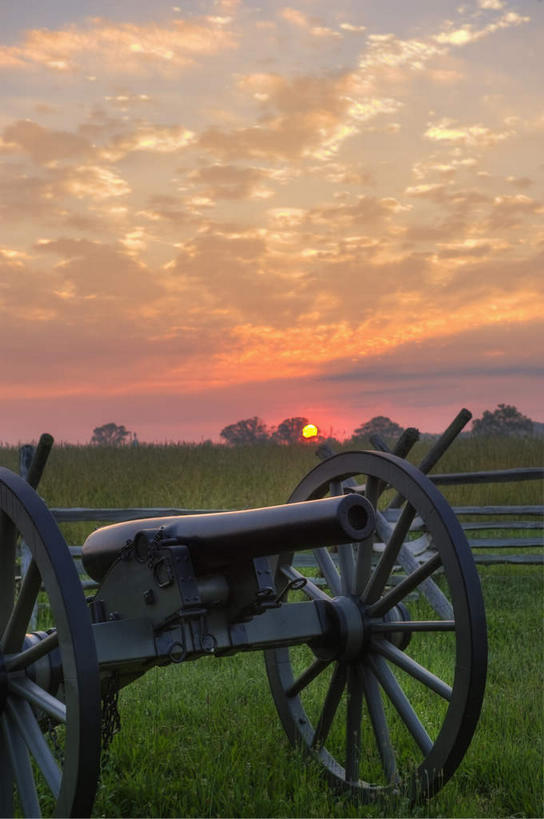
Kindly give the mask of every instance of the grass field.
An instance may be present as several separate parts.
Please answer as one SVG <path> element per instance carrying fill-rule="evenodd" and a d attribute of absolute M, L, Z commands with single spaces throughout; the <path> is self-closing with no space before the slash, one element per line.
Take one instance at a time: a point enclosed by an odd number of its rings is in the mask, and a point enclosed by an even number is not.
<path fill-rule="evenodd" d="M 261 654 L 256 653 L 154 670 L 121 692 L 120 706 L 123 728 L 113 743 L 95 804 L 95 816 L 406 816 L 409 809 L 402 803 L 367 807 L 330 792 L 320 770 L 289 746 L 272 702 Z M 489 629 L 489 674 L 483 713 L 473 742 L 457 773 L 436 798 L 409 812 L 413 816 L 490 817 L 536 817 L 544 815 L 542 772 L 543 579 L 541 566 L 495 566 L 480 569 Z M 301 477 L 317 463 L 314 448 L 265 446 L 233 449 L 206 445 L 112 450 L 58 446 L 52 453 L 39 491 L 50 506 L 180 506 L 192 508 L 235 508 L 284 502 Z M 468 471 L 542 465 L 542 440 L 466 440 L 455 443 L 435 471 Z M 542 504 L 542 487 L 534 482 L 449 488 L 444 494 L 455 504 Z M 80 543 L 93 525 L 71 524 L 64 529 L 68 543 Z M 0 465 L 17 468 L 17 450 L 0 448 Z M 409 459 L 417 463 L 428 445 L 419 444 Z"/>

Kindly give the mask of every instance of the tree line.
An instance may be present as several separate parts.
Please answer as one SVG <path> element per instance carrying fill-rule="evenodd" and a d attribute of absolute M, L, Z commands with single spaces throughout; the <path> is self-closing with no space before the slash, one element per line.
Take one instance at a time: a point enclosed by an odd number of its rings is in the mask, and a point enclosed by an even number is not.
<path fill-rule="evenodd" d="M 277 427 L 269 429 L 259 417 L 254 416 L 228 425 L 221 430 L 220 435 L 227 444 L 238 445 L 271 442 L 286 444 L 300 443 L 304 440 L 302 432 L 309 420 L 304 417 L 294 417 L 285 419 Z M 534 421 L 521 413 L 515 406 L 502 403 L 493 411 L 485 410 L 481 418 L 473 420 L 471 434 L 477 436 L 492 436 L 496 435 L 521 436 L 532 435 L 534 431 Z M 405 431 L 403 427 L 386 416 L 378 415 L 356 427 L 346 443 L 356 445 L 363 439 L 367 439 L 372 435 L 378 434 L 385 439 L 396 439 Z M 324 440 L 323 436 L 318 436 L 318 440 Z"/>
<path fill-rule="evenodd" d="M 266 442 L 287 445 L 304 442 L 303 430 L 309 423 L 308 419 L 302 416 L 288 417 L 274 427 L 268 427 L 264 421 L 256 415 L 225 426 L 220 432 L 220 436 L 226 444 L 235 445 L 261 444 Z M 542 432 L 541 426 L 520 412 L 515 406 L 502 403 L 493 410 L 484 411 L 481 418 L 473 420 L 471 434 L 477 436 L 526 436 Z M 374 434 L 378 434 L 385 439 L 397 439 L 405 429 L 387 416 L 378 415 L 363 423 L 353 430 L 351 437 L 346 442 L 356 446 L 358 442 Z M 94 428 L 90 444 L 101 446 L 139 445 L 136 433 L 130 431 L 124 426 L 111 422 Z M 322 442 L 326 437 L 319 434 L 310 440 Z"/>

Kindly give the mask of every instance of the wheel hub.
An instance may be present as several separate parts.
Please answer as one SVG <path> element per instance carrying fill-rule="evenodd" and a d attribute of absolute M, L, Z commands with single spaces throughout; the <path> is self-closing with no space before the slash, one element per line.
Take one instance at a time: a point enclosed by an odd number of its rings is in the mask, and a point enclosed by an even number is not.
<path fill-rule="evenodd" d="M 329 629 L 324 639 L 315 642 L 312 646 L 315 654 L 322 659 L 336 659 L 350 662 L 359 660 L 369 645 L 373 630 L 373 622 L 366 614 L 366 607 L 356 597 L 347 595 L 333 598 L 328 605 L 328 615 Z M 383 637 L 400 649 L 404 651 L 410 642 L 411 636 L 411 631 L 398 631 L 384 632 L 380 630 L 379 636 Z M 411 620 L 409 610 L 400 602 L 386 613 L 380 621 L 384 623 L 401 621 L 406 622 Z"/>
<path fill-rule="evenodd" d="M 57 690 L 62 677 L 62 664 L 59 649 L 57 648 L 45 655 L 28 666 L 26 670 L 27 676 L 34 682 L 49 693 L 54 694 Z M 49 636 L 50 631 L 36 631 L 26 634 L 23 645 L 23 650 L 30 648 Z"/>
<path fill-rule="evenodd" d="M 341 596 L 333 599 L 332 603 L 339 626 L 339 644 L 337 644 L 340 648 L 339 658 L 349 661 L 354 660 L 361 656 L 368 638 L 368 630 L 365 624 L 364 610 L 356 599 L 350 596 Z"/>

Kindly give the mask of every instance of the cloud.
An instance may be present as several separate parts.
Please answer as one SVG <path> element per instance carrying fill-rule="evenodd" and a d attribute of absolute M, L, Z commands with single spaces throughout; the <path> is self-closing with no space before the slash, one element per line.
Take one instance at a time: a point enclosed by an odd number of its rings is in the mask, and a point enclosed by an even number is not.
<path fill-rule="evenodd" d="M 36 250 L 45 254 L 54 254 L 61 257 L 61 262 L 56 269 L 62 280 L 62 288 L 70 300 L 84 299 L 95 302 L 98 310 L 103 310 L 104 303 L 111 304 L 114 311 L 121 311 L 129 305 L 136 305 L 155 300 L 163 290 L 161 283 L 146 266 L 118 248 L 107 244 L 83 239 L 60 238 L 36 244 Z"/>
<path fill-rule="evenodd" d="M 180 151 L 193 143 L 195 139 L 195 135 L 192 131 L 181 126 L 161 126 L 148 123 L 143 123 L 135 129 L 115 138 L 101 150 L 101 156 L 110 161 L 116 162 L 130 153 L 139 152 L 160 153 L 164 154 L 175 153 Z"/>
<path fill-rule="evenodd" d="M 307 16 L 299 10 L 289 7 L 285 7 L 280 10 L 279 15 L 285 20 L 293 24 L 302 28 L 308 28 L 311 26 Z"/>
<path fill-rule="evenodd" d="M 445 31 L 440 33 L 434 37 L 435 41 L 441 44 L 449 44 L 455 47 L 462 46 L 475 42 L 499 30 L 521 25 L 530 21 L 530 17 L 522 16 L 514 12 L 507 12 L 497 20 L 480 29 L 476 29 L 468 23 L 459 28 L 453 28 L 453 24 Z M 480 7 L 488 9 L 499 9 L 503 6 L 495 0 L 483 0 L 488 3 Z"/>
<path fill-rule="evenodd" d="M 311 209 L 307 215 L 307 221 L 313 224 L 326 226 L 331 231 L 335 232 L 342 228 L 349 229 L 359 226 L 373 225 L 379 223 L 402 207 L 398 201 L 391 197 L 378 197 L 363 195 L 359 195 L 351 201 L 324 206 Z"/>
<path fill-rule="evenodd" d="M 522 223 L 526 217 L 537 215 L 544 213 L 544 204 L 532 198 L 522 194 L 515 195 L 503 195 L 495 197 L 493 203 L 493 207 L 489 216 L 488 225 L 490 229 L 500 231 L 516 227 Z"/>
<path fill-rule="evenodd" d="M 240 89 L 259 102 L 262 113 L 254 124 L 229 131 L 213 127 L 200 134 L 197 145 L 226 160 L 244 158 L 265 158 L 273 160 L 294 160 L 310 157 L 326 160 L 336 153 L 345 140 L 359 131 L 361 124 L 397 111 L 402 103 L 387 97 L 361 96 L 358 74 L 350 72 L 317 76 L 304 75 L 290 78 L 275 74 L 253 74 L 244 76 L 239 83 Z"/>
<path fill-rule="evenodd" d="M 490 128 L 479 123 L 470 125 L 461 125 L 449 118 L 443 118 L 437 122 L 429 123 L 427 129 L 424 133 L 424 137 L 432 141 L 463 145 L 469 147 L 486 148 L 491 147 L 513 135 L 513 130 L 494 131 Z"/>
<path fill-rule="evenodd" d="M 518 26 L 530 21 L 529 17 L 522 16 L 514 12 L 508 12 L 478 30 L 469 23 L 456 28 L 453 21 L 448 22 L 443 31 L 416 38 L 401 38 L 392 33 L 369 34 L 367 38 L 367 47 L 358 65 L 369 83 L 375 82 L 377 78 L 401 79 L 397 69 L 417 73 L 427 69 L 430 62 L 446 56 L 454 49 L 461 48 L 486 37 L 500 30 Z M 439 73 L 432 75 L 437 82 L 450 81 L 458 77 L 447 77 Z"/>
<path fill-rule="evenodd" d="M 20 163 L 5 163 L 0 168 L 0 222 L 4 224 L 17 223 L 23 220 L 42 219 L 46 221 L 51 218 L 56 209 L 55 188 L 50 174 L 39 176 L 29 174 L 27 168 Z"/>
<path fill-rule="evenodd" d="M 192 182 L 203 187 L 204 195 L 213 200 L 220 199 L 231 199 L 235 200 L 259 198 L 268 198 L 273 192 L 264 185 L 271 179 L 271 174 L 267 170 L 254 167 L 241 167 L 234 165 L 215 164 L 196 169 L 187 174 L 187 178 Z"/>
<path fill-rule="evenodd" d="M 359 65 L 362 70 L 389 69 L 404 67 L 410 70 L 421 71 L 429 60 L 445 53 L 444 49 L 430 41 L 422 39 L 401 39 L 388 32 L 387 34 L 369 34 L 367 39 L 368 45 L 365 55 L 361 59 Z"/>
<path fill-rule="evenodd" d="M 340 33 L 326 26 L 320 25 L 319 21 L 310 18 L 305 14 L 299 10 L 291 7 L 284 7 L 279 11 L 279 16 L 288 22 L 299 28 L 304 30 L 313 37 L 322 38 L 337 38 L 342 37 Z"/>
<path fill-rule="evenodd" d="M 192 64 L 197 57 L 213 55 L 235 47 L 235 38 L 224 26 L 220 18 L 207 17 L 188 20 L 173 19 L 166 24 L 152 23 L 147 24 L 117 23 L 100 18 L 90 19 L 86 25 L 69 25 L 62 29 L 33 29 L 26 32 L 22 41 L 16 45 L 0 47 L 0 67 L 15 69 L 45 68 L 61 73 L 110 70 L 113 66 L 117 73 L 143 73 L 151 69 L 182 69 Z"/>
<path fill-rule="evenodd" d="M 312 300 L 305 292 L 305 282 L 298 277 L 296 268 L 271 254 L 265 237 L 260 231 L 236 229 L 227 225 L 212 225 L 190 240 L 183 243 L 174 264 L 169 265 L 170 287 L 178 291 L 186 303 L 192 303 L 195 309 L 220 310 L 225 326 L 262 324 L 267 316 L 272 325 L 282 327 L 292 322 Z"/>
<path fill-rule="evenodd" d="M 4 142 L 4 150 L 22 152 L 27 153 L 37 164 L 46 164 L 54 161 L 77 158 L 84 159 L 92 156 L 94 152 L 92 146 L 85 137 L 65 131 L 58 131 L 49 129 L 29 120 L 20 120 L 4 128 L 2 135 Z"/>
<path fill-rule="evenodd" d="M 178 227 L 182 225 L 194 223 L 194 217 L 181 198 L 165 194 L 159 194 L 149 196 L 146 209 L 137 214 L 152 221 L 162 221 L 170 223 Z"/>
<path fill-rule="evenodd" d="M 368 28 L 363 25 L 355 25 L 351 23 L 347 22 L 342 22 L 344 23 L 340 23 L 340 28 L 345 31 L 359 33 L 366 30 Z"/>
<path fill-rule="evenodd" d="M 509 176 L 505 179 L 508 183 L 516 187 L 524 189 L 529 187 L 534 184 L 534 180 L 526 176 L 521 177 Z"/>
<path fill-rule="evenodd" d="M 79 199 L 103 200 L 113 197 L 125 196 L 130 193 L 131 189 L 127 182 L 118 174 L 110 169 L 98 166 L 81 166 L 72 169 L 66 173 L 62 182 L 62 187 L 65 192 Z"/>
<path fill-rule="evenodd" d="M 496 10 L 500 10 L 504 8 L 505 4 L 504 0 L 478 0 L 478 4 L 480 8 L 485 9 Z"/>
<path fill-rule="evenodd" d="M 459 405 L 470 403 L 469 396 L 463 399 L 463 385 L 484 379 L 489 390 L 489 378 L 511 378 L 524 380 L 539 379 L 544 373 L 542 362 L 536 351 L 535 344 L 543 330 L 542 321 L 536 320 L 525 323 L 513 321 L 465 329 L 451 335 L 438 335 L 401 344 L 391 351 L 366 356 L 354 364 L 345 359 L 332 362 L 312 379 L 324 382 L 356 384 L 363 393 L 371 386 L 385 394 L 391 391 L 399 396 L 403 393 L 402 403 L 411 402 L 409 395 L 426 389 L 425 403 L 433 393 L 439 395 L 441 387 L 447 386 L 450 402 L 452 398 L 452 385 L 457 385 Z"/>

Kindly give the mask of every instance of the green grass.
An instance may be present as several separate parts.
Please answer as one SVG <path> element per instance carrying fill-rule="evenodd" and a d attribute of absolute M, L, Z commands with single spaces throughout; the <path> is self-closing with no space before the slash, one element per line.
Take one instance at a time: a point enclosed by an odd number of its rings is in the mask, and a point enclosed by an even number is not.
<path fill-rule="evenodd" d="M 406 816 L 409 809 L 403 802 L 366 807 L 330 791 L 319 768 L 289 746 L 273 705 L 260 653 L 195 662 L 152 671 L 120 692 L 122 732 L 114 739 L 95 803 L 95 816 Z M 410 811 L 411 816 L 536 817 L 544 814 L 542 771 L 543 567 L 495 566 L 479 569 L 487 608 L 490 647 L 488 683 L 482 716 L 474 740 L 455 776 L 434 799 Z M 303 475 L 318 462 L 312 446 L 288 447 L 268 446 L 231 449 L 207 445 L 110 449 L 54 447 L 39 491 L 50 506 L 180 506 L 192 508 L 235 508 L 284 502 Z M 456 441 L 435 471 L 443 472 L 542 466 L 542 442 L 536 439 L 486 441 L 472 440 Z M 542 504 L 542 487 L 536 482 L 448 488 L 445 493 L 454 505 Z M 63 527 L 67 542 L 80 544 L 94 524 L 73 524 Z M 0 464 L 17 469 L 17 450 L 0 448 Z M 420 443 L 409 460 L 418 463 L 429 444 Z"/>
<path fill-rule="evenodd" d="M 121 692 L 120 705 L 123 729 L 113 742 L 111 756 L 98 793 L 96 816 L 268 816 L 281 817 L 406 816 L 407 805 L 390 803 L 383 807 L 363 806 L 331 792 L 318 767 L 289 746 L 274 709 L 261 656 L 255 654 L 215 660 L 211 659 L 153 671 Z M 542 815 L 542 642 L 540 605 L 534 602 L 543 595 L 541 569 L 491 567 L 483 572 L 483 585 L 487 608 L 490 646 L 488 686 L 482 714 L 474 740 L 455 776 L 434 799 L 411 811 L 409 815 L 436 817 L 537 817 Z"/>

